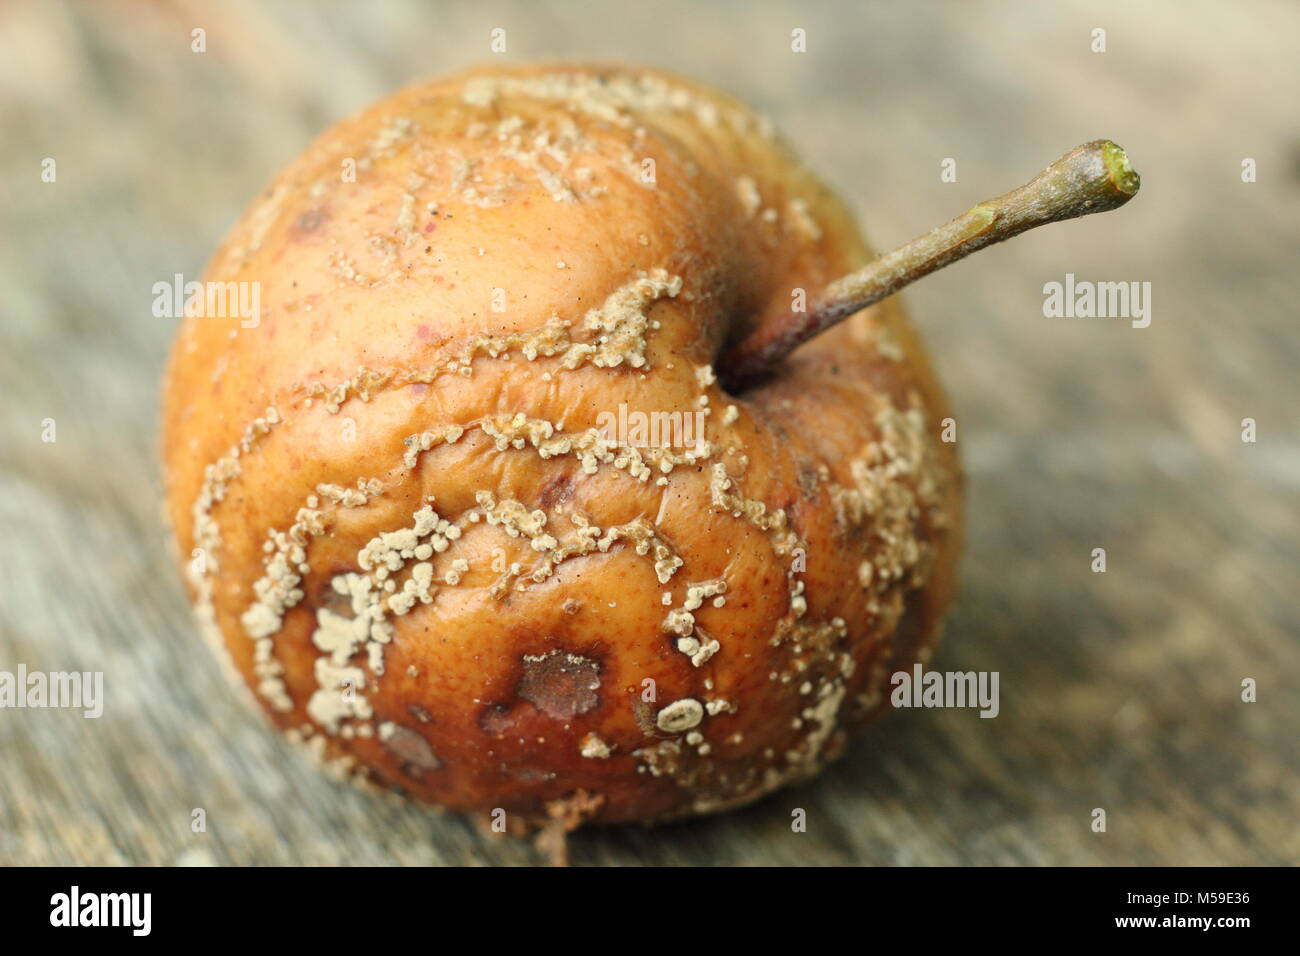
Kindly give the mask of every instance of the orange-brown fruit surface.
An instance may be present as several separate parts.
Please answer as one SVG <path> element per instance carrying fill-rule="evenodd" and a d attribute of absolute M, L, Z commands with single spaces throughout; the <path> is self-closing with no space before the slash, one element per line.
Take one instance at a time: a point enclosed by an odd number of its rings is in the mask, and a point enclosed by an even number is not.
<path fill-rule="evenodd" d="M 187 316 L 165 374 L 163 447 L 168 508 L 198 622 L 278 725 L 328 764 L 442 806 L 544 819 L 576 800 L 595 822 L 658 820 L 734 807 L 819 771 L 888 700 L 888 674 L 926 658 L 951 595 L 960 528 L 959 473 L 952 445 L 938 440 L 946 407 L 921 347 L 893 299 L 865 311 L 795 351 L 768 380 L 734 395 L 714 362 L 728 340 L 871 258 L 844 207 L 793 157 L 764 120 L 730 98 L 673 76 L 633 68 L 559 65 L 474 71 L 408 88 L 330 129 L 275 180 L 232 231 L 206 272 L 206 288 L 256 290 L 257 314 Z"/>

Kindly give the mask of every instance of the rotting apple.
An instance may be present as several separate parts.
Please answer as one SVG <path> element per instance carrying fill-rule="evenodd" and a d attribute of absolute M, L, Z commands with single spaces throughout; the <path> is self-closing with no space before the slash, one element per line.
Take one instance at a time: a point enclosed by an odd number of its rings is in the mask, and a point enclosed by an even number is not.
<path fill-rule="evenodd" d="M 167 503 L 199 621 L 278 725 L 333 767 L 462 811 L 504 810 L 530 821 L 653 821 L 737 806 L 818 771 L 885 702 L 888 674 L 928 658 L 953 589 L 961 510 L 958 459 L 938 431 L 948 409 L 918 339 L 894 299 L 864 308 L 947 261 L 1034 225 L 1119 205 L 1138 185 L 1121 150 L 1106 142 L 1079 147 L 1033 182 L 880 259 L 873 259 L 844 207 L 788 152 L 765 121 L 726 96 L 662 73 L 619 67 L 551 66 L 480 70 L 408 88 L 329 130 L 280 176 L 235 227 L 207 270 L 207 282 L 257 282 L 263 310 L 254 328 L 212 316 L 185 319 L 165 377 L 164 444 Z M 648 415 L 706 413 L 706 443 L 633 447 L 595 426 L 621 408 Z"/>

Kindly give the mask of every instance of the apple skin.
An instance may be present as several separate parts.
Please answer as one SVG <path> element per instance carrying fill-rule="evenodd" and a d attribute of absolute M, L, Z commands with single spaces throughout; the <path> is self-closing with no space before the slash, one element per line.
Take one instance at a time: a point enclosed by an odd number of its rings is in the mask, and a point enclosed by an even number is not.
<path fill-rule="evenodd" d="M 952 593 L 961 526 L 959 469 L 953 445 L 938 440 L 947 407 L 917 337 L 891 298 L 800 347 L 768 382 L 729 396 L 710 366 L 726 341 L 872 257 L 847 212 L 755 114 L 726 96 L 665 73 L 619 66 L 552 65 L 478 70 L 408 88 L 329 129 L 276 179 L 232 230 L 205 273 L 207 283 L 258 283 L 258 317 L 187 316 L 176 339 L 163 385 L 163 451 L 167 508 L 201 629 L 248 685 L 273 721 L 332 768 L 462 812 L 502 810 L 532 822 L 574 811 L 593 822 L 654 821 L 734 807 L 813 774 L 841 752 L 848 735 L 888 705 L 889 674 L 927 659 Z M 707 449 L 619 448 L 592 431 L 623 404 L 628 412 L 705 412 Z"/>

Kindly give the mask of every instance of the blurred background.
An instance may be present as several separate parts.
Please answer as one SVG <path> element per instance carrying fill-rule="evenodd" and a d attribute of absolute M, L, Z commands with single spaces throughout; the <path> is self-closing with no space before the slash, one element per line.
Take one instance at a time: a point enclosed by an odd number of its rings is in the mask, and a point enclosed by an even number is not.
<path fill-rule="evenodd" d="M 961 593 L 934 667 L 1001 672 L 1001 716 L 989 721 L 963 710 L 900 711 L 874 726 L 819 780 L 730 815 L 662 828 L 581 832 L 570 841 L 575 864 L 1274 864 L 1300 861 L 1300 599 L 1300 345 L 1296 333 L 1300 209 L 1299 8 L 1294 2 L 627 3 L 621 2 L 10 1 L 0 15 L 0 669 L 104 671 L 107 699 L 102 719 L 56 710 L 0 711 L 0 864 L 220 864 L 535 863 L 532 844 L 486 833 L 467 818 L 411 807 L 328 780 L 248 711 L 196 634 L 165 542 L 156 451 L 158 382 L 174 323 L 151 316 L 152 283 L 197 274 L 247 202 L 322 129 L 409 81 L 490 60 L 628 60 L 672 69 L 731 91 L 768 115 L 817 171 L 844 195 L 876 247 L 885 250 L 1022 181 L 1075 144 L 1105 136 L 1124 145 L 1143 176 L 1142 194 L 1121 212 L 1040 230 L 934 275 L 903 295 L 955 403 L 968 484 L 969 530 Z M 1151 323 L 1043 317 L 1043 283 L 1077 278 L 1152 283 Z M 808 833 L 791 833 L 791 807 L 808 810 Z M 1107 573 L 1091 571 L 1093 548 L 1106 548 Z M 191 832 L 191 810 L 206 810 L 207 833 Z M 507 53 L 490 52 L 493 29 L 505 29 Z M 1258 701 L 1241 701 L 1244 678 L 1258 681 Z M 1107 810 L 1107 832 L 1092 831 L 1093 808 Z M 1241 441 L 1244 418 L 1256 420 L 1257 442 Z M 806 53 L 791 52 L 794 29 L 806 30 Z M 191 52 L 193 29 L 205 30 L 206 53 Z M 42 182 L 44 159 L 56 160 L 57 181 Z M 46 418 L 57 422 L 57 442 L 41 441 Z M 943 160 L 955 161 L 956 182 L 941 181 Z"/>

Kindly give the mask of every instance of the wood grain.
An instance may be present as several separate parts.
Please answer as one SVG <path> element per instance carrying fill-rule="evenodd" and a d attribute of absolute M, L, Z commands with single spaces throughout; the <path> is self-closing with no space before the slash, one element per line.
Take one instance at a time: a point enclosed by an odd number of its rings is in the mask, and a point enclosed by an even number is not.
<path fill-rule="evenodd" d="M 1026 178 L 1070 145 L 1104 135 L 1124 145 L 1143 176 L 1143 193 L 1123 212 L 1039 231 L 935 275 L 905 295 L 953 395 L 969 482 L 970 530 L 961 594 L 935 667 L 1001 673 L 1001 715 L 988 721 L 968 711 L 901 711 L 866 732 L 841 762 L 816 781 L 736 813 L 665 828 L 583 831 L 571 841 L 576 864 L 1254 864 L 1300 860 L 1300 653 L 1300 448 L 1296 290 L 1300 148 L 1295 4 L 1099 3 L 1084 4 L 580 3 L 10 3 L 0 7 L 0 337 L 0 669 L 104 671 L 107 703 L 97 721 L 63 710 L 0 710 L 0 864 L 531 864 L 540 858 L 530 843 L 487 834 L 476 824 L 325 779 L 245 707 L 195 633 L 165 543 L 156 460 L 157 383 L 172 327 L 150 314 L 153 282 L 195 274 L 247 200 L 318 131 L 406 80 L 488 59 L 489 30 L 506 28 L 509 60 L 557 56 L 652 62 L 727 88 L 764 109 L 826 178 L 853 199 L 875 244 L 885 249 Z M 1152 282 L 1153 324 L 1137 330 L 1121 319 L 1044 319 L 1041 286 L 1065 276 Z M 807 30 L 808 53 L 790 53 L 791 29 Z M 206 29 L 208 52 L 190 52 L 190 29 Z M 807 833 L 791 832 L 791 808 L 807 810 Z M 1094 27 L 1107 29 L 1107 53 L 1089 50 Z M 1257 160 L 1258 182 L 1241 182 L 1242 158 Z M 57 183 L 40 182 L 43 158 L 57 160 Z M 1244 417 L 1258 421 L 1258 442 L 1240 441 Z M 207 833 L 190 832 L 194 807 L 207 810 Z M 1258 702 L 1239 699 L 1245 677 L 1258 680 Z M 1091 832 L 1094 807 L 1107 809 L 1108 832 Z M 1107 549 L 1107 573 L 1089 570 L 1095 547 Z M 957 182 L 939 181 L 943 158 L 956 159 Z M 42 442 L 43 420 L 56 421 L 57 441 Z"/>

